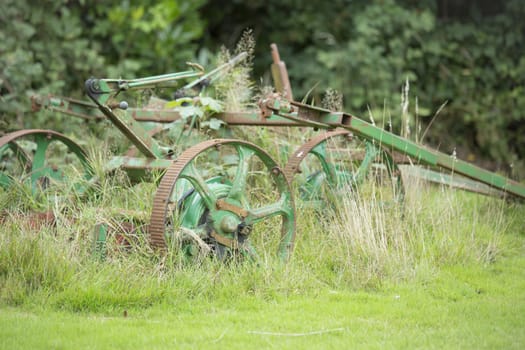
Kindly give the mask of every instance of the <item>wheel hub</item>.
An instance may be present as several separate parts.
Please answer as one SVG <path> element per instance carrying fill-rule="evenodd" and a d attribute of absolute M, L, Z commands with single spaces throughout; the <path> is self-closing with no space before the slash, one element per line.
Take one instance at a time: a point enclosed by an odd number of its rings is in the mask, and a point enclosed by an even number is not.
<path fill-rule="evenodd" d="M 234 214 L 230 212 L 224 211 L 219 211 L 214 215 L 221 217 L 218 221 L 214 221 L 214 227 L 217 232 L 232 233 L 236 232 L 241 222 L 238 217 Z"/>

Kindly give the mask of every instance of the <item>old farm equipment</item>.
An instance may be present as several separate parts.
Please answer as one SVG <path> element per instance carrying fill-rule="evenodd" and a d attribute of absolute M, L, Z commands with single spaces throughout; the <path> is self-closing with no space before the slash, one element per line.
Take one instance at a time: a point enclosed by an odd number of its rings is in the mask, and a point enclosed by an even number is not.
<path fill-rule="evenodd" d="M 446 154 L 434 151 L 375 126 L 345 112 L 336 112 L 294 101 L 285 66 L 280 60 L 276 47 L 272 45 L 274 64 L 272 68 L 277 91 L 261 98 L 256 109 L 248 112 L 221 112 L 214 116 L 225 124 L 227 129 L 237 126 L 299 127 L 305 129 L 322 130 L 290 155 L 286 164 L 282 168 L 265 150 L 253 143 L 233 138 L 211 139 L 196 144 L 180 152 L 173 148 L 160 145 L 152 136 L 159 126 L 142 122 L 169 123 L 182 119 L 180 113 L 172 109 L 130 108 L 122 96 L 128 90 L 149 88 L 184 78 L 198 78 L 185 86 L 183 90 L 206 85 L 212 75 L 225 69 L 221 67 L 207 74 L 191 71 L 132 80 L 112 79 L 88 79 L 84 85 L 91 103 L 61 98 L 41 98 L 34 101 L 36 105 L 87 118 L 106 118 L 136 147 L 126 155 L 113 157 L 108 165 L 108 169 L 121 168 L 139 180 L 147 171 L 156 171 L 163 174 L 154 197 L 149 223 L 146 230 L 152 246 L 162 250 L 176 243 L 189 256 L 194 256 L 203 251 L 211 251 L 220 258 L 236 255 L 256 257 L 259 245 L 254 245 L 254 234 L 262 235 L 262 240 L 271 240 L 280 257 L 286 259 L 292 250 L 295 236 L 295 217 L 294 196 L 290 184 L 309 154 L 318 162 L 318 170 L 306 175 L 301 192 L 308 198 L 316 198 L 322 184 L 337 188 L 347 185 L 359 186 L 369 174 L 377 169 L 389 183 L 390 197 L 394 202 L 402 198 L 403 190 L 399 164 L 409 162 L 447 171 L 461 176 L 442 175 L 429 169 L 417 168 L 417 176 L 486 194 L 525 199 L 525 186 L 500 175 L 485 170 Z M 0 141 L 0 151 L 9 149 L 10 154 L 19 160 L 34 186 L 55 169 L 40 171 L 37 154 L 45 153 L 46 142 L 41 140 L 44 150 L 37 148 L 33 159 L 15 142 L 24 132 L 5 135 Z M 70 151 L 87 164 L 84 152 L 62 135 L 48 131 L 27 131 L 38 139 L 57 139 L 67 145 Z M 280 218 L 281 233 L 272 238 L 264 232 L 264 222 Z M 340 152 L 351 161 L 352 167 L 343 167 L 331 161 L 329 152 Z M 105 239 L 105 227 L 99 227 L 99 240 Z M 230 66 L 243 59 L 242 53 L 226 65 Z M 190 104 L 199 103 L 199 98 L 183 100 Z M 181 126 L 191 128 L 193 124 L 187 121 Z M 89 177 L 89 165 L 86 172 Z"/>
<path fill-rule="evenodd" d="M 152 135 L 156 129 L 142 122 L 171 123 L 182 119 L 178 111 L 146 108 L 142 109 L 129 108 L 128 102 L 115 100 L 128 91 L 168 85 L 179 79 L 199 77 L 176 91 L 180 93 L 187 90 L 205 87 L 218 75 L 245 58 L 246 54 L 242 53 L 225 64 L 207 74 L 191 71 L 131 80 L 117 79 L 88 79 L 85 84 L 86 93 L 93 102 L 84 102 L 66 98 L 38 97 L 32 99 L 36 109 L 44 107 L 84 118 L 104 118 L 110 121 L 134 147 L 127 155 L 112 157 L 106 167 L 107 172 L 118 168 L 127 172 L 137 182 L 149 172 L 157 172 L 163 174 L 153 201 L 153 207 L 147 229 L 152 246 L 162 249 L 175 242 L 189 255 L 200 254 L 200 250 L 211 250 L 221 259 L 236 253 L 254 258 L 258 252 L 248 239 L 255 225 L 266 220 L 281 219 L 281 235 L 273 239 L 278 255 L 285 259 L 292 249 L 295 232 L 295 215 L 293 198 L 288 181 L 278 165 L 268 153 L 253 143 L 235 139 L 216 139 L 203 142 L 178 153 L 173 147 L 162 146 Z M 64 136 L 49 130 L 28 130 L 3 136 L 0 151 L 3 158 L 11 156 L 12 160 L 9 164 L 21 163 L 21 181 L 30 178 L 34 190 L 47 186 L 50 174 L 60 171 L 60 166 L 50 165 L 43 161 L 33 161 L 45 157 L 49 141 L 39 143 L 40 139 L 60 141 L 73 150 L 83 163 L 88 164 L 85 154 L 78 146 Z M 264 196 L 258 196 L 256 192 L 249 189 L 255 183 L 247 179 L 255 172 L 268 178 L 256 186 L 267 187 Z M 36 138 L 36 152 L 32 162 L 30 154 L 20 145 L 28 135 Z M 97 240 L 105 240 L 106 227 L 98 225 Z M 204 98 L 188 99 L 184 97 L 186 103 L 208 103 Z M 4 173 L 6 187 L 17 177 Z M 257 197 L 257 205 L 252 204 L 253 197 Z"/>

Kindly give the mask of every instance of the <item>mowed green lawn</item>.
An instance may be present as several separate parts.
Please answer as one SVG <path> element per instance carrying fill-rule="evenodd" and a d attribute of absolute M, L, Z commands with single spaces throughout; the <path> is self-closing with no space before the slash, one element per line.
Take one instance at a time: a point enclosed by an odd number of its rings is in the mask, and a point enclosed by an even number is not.
<path fill-rule="evenodd" d="M 2 349 L 143 349 L 210 348 L 249 349 L 269 348 L 312 349 L 376 348 L 497 349 L 525 349 L 525 255 L 522 249 L 502 258 L 496 263 L 485 266 L 461 266 L 445 268 L 426 281 L 413 281 L 405 284 L 386 286 L 374 291 L 358 291 L 321 289 L 317 292 L 268 298 L 245 296 L 235 299 L 217 302 L 184 299 L 157 305 L 146 309 L 115 310 L 105 313 L 74 313 L 30 306 L 18 308 L 5 306 L 0 309 L 0 345 Z"/>

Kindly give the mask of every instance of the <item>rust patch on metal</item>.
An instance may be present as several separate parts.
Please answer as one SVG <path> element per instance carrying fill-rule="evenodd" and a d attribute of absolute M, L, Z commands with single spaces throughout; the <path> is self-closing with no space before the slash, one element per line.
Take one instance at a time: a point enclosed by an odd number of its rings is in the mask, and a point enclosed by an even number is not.
<path fill-rule="evenodd" d="M 235 205 L 231 204 L 227 202 L 223 199 L 218 199 L 216 203 L 216 205 L 217 209 L 222 210 L 226 210 L 234 213 L 243 218 L 247 217 L 248 215 L 248 211 Z"/>

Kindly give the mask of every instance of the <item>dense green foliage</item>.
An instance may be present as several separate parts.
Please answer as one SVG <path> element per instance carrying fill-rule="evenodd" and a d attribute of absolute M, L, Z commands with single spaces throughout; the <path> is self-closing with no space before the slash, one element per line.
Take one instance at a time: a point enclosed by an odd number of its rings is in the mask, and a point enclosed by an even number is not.
<path fill-rule="evenodd" d="M 312 88 L 317 87 L 313 94 L 318 104 L 324 90 L 331 86 L 343 93 L 346 110 L 368 118 L 369 108 L 377 122 L 391 117 L 395 132 L 400 134 L 401 116 L 401 92 L 408 79 L 410 89 L 408 114 L 412 122 L 412 138 L 420 140 L 427 126 L 432 122 L 424 140 L 444 151 L 451 152 L 455 149 L 461 158 L 472 160 L 480 156 L 492 159 L 493 163 L 483 165 L 507 171 L 510 164 L 514 165 L 514 176 L 523 178 L 525 174 L 525 143 L 521 136 L 525 131 L 524 105 L 525 65 L 523 50 L 525 43 L 525 8 L 520 0 L 509 0 L 496 3 L 489 1 L 458 1 L 434 0 L 422 1 L 398 0 L 356 1 L 335 0 L 328 3 L 320 1 L 268 1 L 232 2 L 230 6 L 209 5 L 203 9 L 210 22 L 210 41 L 231 42 L 245 26 L 253 27 L 259 47 L 255 57 L 268 57 L 260 62 L 255 71 L 261 74 L 269 62 L 267 51 L 271 42 L 279 42 L 282 56 L 287 62 L 296 99 L 301 99 Z M 433 117 L 443 104 L 447 104 L 432 123 Z"/>
<path fill-rule="evenodd" d="M 513 164 L 514 177 L 523 178 L 525 173 L 524 114 L 525 60 L 522 55 L 525 39 L 525 9 L 520 0 L 493 1 L 401 0 L 352 1 L 336 0 L 330 2 L 286 0 L 263 0 L 221 2 L 212 0 L 142 1 L 135 2 L 116 0 L 95 3 L 82 0 L 68 1 L 7 1 L 0 3 L 0 130 L 12 130 L 27 127 L 54 127 L 60 131 L 69 131 L 62 123 L 66 117 L 28 114 L 30 107 L 28 96 L 34 92 L 81 96 L 83 81 L 90 76 L 105 77 L 151 75 L 182 69 L 185 60 L 192 59 L 204 64 L 209 63 L 209 54 L 223 44 L 231 48 L 247 27 L 253 28 L 257 44 L 255 59 L 255 78 L 268 77 L 268 44 L 274 42 L 279 43 L 282 58 L 287 61 L 296 98 L 300 100 L 314 87 L 309 97 L 320 103 L 323 91 L 330 87 L 343 93 L 346 110 L 367 117 L 370 110 L 376 122 L 392 123 L 395 132 L 400 132 L 402 115 L 411 119 L 411 137 L 431 144 L 447 152 L 456 151 L 461 158 L 477 161 L 490 160 L 485 166 L 505 171 Z M 402 86 L 410 86 L 404 114 L 399 108 Z"/>
<path fill-rule="evenodd" d="M 54 115 L 48 120 L 49 116 L 37 116 L 30 113 L 29 96 L 35 93 L 50 93 L 61 95 L 79 97 L 83 95 L 83 82 L 91 76 L 102 77 L 122 77 L 131 78 L 142 75 L 151 75 L 184 69 L 184 62 L 192 57 L 197 48 L 195 40 L 202 35 L 204 24 L 197 11 L 204 1 L 141 1 L 139 6 L 120 0 L 100 2 L 56 0 L 37 1 L 8 1 L 0 2 L 0 83 L 2 124 L 0 130 L 34 127 L 54 127 L 61 131 L 67 131 L 60 121 L 75 119 L 70 117 Z"/>

